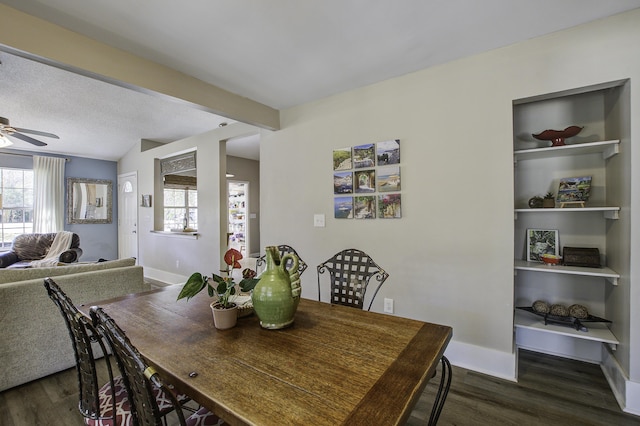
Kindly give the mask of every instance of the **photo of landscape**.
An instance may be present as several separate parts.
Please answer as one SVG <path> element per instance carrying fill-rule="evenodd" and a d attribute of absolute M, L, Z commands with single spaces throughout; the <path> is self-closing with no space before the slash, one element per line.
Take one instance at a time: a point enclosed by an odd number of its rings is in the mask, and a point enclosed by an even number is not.
<path fill-rule="evenodd" d="M 353 162 L 354 168 L 360 168 L 375 167 L 375 149 L 374 144 L 367 144 L 353 147 Z"/>
<path fill-rule="evenodd" d="M 351 193 L 353 192 L 353 183 L 352 172 L 339 172 L 334 174 L 334 194 L 338 194 Z"/>
<path fill-rule="evenodd" d="M 384 166 L 378 168 L 377 179 L 378 192 L 395 192 L 401 190 L 400 175 L 400 165 L 393 165 L 391 166 Z"/>
<path fill-rule="evenodd" d="M 355 171 L 355 193 L 370 193 L 375 191 L 375 181 L 376 179 L 375 170 L 365 170 L 361 171 Z"/>
<path fill-rule="evenodd" d="M 339 219 L 353 218 L 353 197 L 335 197 L 334 200 L 334 218 Z"/>
<path fill-rule="evenodd" d="M 352 165 L 351 148 L 349 147 L 347 148 L 337 149 L 333 151 L 333 164 L 334 170 L 348 170 L 352 169 Z"/>
<path fill-rule="evenodd" d="M 357 219 L 375 219 L 376 215 L 376 207 L 375 196 L 355 196 L 354 199 L 354 217 Z"/>
<path fill-rule="evenodd" d="M 396 164 L 400 164 L 400 140 L 398 139 L 393 140 L 378 142 L 376 147 L 377 163 L 379 166 L 383 165 Z"/>
<path fill-rule="evenodd" d="M 378 195 L 378 212 L 379 210 L 378 218 L 401 218 L 401 194 L 396 194 Z"/>

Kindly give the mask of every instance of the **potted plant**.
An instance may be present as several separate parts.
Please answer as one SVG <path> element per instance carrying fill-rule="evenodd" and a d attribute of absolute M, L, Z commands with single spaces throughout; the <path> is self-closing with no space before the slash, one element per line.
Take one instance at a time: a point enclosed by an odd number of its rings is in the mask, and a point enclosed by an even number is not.
<path fill-rule="evenodd" d="M 227 269 L 220 271 L 227 276 L 222 276 L 212 273 L 212 277 L 206 276 L 198 272 L 192 274 L 184 285 L 176 300 L 187 298 L 187 301 L 201 291 L 206 287 L 210 297 L 216 296 L 216 300 L 210 304 L 213 314 L 215 327 L 219 329 L 226 329 L 231 328 L 236 325 L 237 319 L 237 307 L 234 302 L 237 290 L 236 287 L 245 292 L 251 291 L 260 279 L 255 278 L 256 272 L 246 267 L 242 273 L 243 279 L 236 285 L 232 276 L 234 269 L 241 269 L 240 261 L 243 257 L 241 253 L 235 249 L 229 249 L 224 256 L 224 260 L 227 265 Z"/>
<path fill-rule="evenodd" d="M 549 192 L 544 196 L 543 201 L 543 208 L 554 208 L 555 206 L 555 197 L 553 193 Z"/>

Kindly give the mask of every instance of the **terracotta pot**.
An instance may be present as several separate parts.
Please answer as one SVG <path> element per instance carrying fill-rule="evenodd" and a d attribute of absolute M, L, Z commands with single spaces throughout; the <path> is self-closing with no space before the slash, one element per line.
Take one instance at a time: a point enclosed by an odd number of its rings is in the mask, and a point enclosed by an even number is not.
<path fill-rule="evenodd" d="M 212 311 L 213 315 L 214 325 L 217 329 L 222 330 L 233 328 L 237 324 L 238 310 L 236 304 L 229 308 L 223 308 L 216 302 L 210 304 Z"/>

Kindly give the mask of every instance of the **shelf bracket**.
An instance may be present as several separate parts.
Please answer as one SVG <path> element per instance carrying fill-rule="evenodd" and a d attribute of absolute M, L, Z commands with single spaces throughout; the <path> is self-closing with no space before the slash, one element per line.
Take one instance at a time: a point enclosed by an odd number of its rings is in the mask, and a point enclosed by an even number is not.
<path fill-rule="evenodd" d="M 619 144 L 616 144 L 609 147 L 605 150 L 603 151 L 602 156 L 604 160 L 605 160 L 619 153 Z"/>
<path fill-rule="evenodd" d="M 606 219 L 610 219 L 615 220 L 619 219 L 619 211 L 617 210 L 613 211 L 604 211 L 604 216 Z"/>
<path fill-rule="evenodd" d="M 610 348 L 612 351 L 616 351 L 617 349 L 617 344 L 613 343 L 607 343 L 607 344 Z"/>
<path fill-rule="evenodd" d="M 616 277 L 606 277 L 606 280 L 611 284 L 615 286 L 619 285 L 618 284 L 618 278 Z"/>

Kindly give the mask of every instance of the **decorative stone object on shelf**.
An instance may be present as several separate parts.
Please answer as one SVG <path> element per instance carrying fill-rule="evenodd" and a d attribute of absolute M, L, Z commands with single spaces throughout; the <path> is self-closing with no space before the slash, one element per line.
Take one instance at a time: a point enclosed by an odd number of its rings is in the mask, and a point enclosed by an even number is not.
<path fill-rule="evenodd" d="M 532 306 L 533 310 L 537 313 L 545 314 L 549 313 L 550 309 L 550 308 L 549 304 L 545 301 L 540 300 L 536 300 L 533 304 Z"/>
<path fill-rule="evenodd" d="M 550 306 L 546 301 L 538 300 L 534 302 L 532 307 L 515 307 L 517 309 L 526 311 L 544 318 L 544 324 L 547 325 L 551 324 L 568 326 L 573 328 L 578 331 L 588 332 L 588 328 L 583 323 L 596 322 L 611 323 L 611 321 L 603 318 L 588 314 L 587 308 L 581 305 L 576 304 L 572 305 L 568 308 L 564 305 L 556 304 L 552 305 L 548 312 L 544 312 Z M 564 313 L 566 315 L 558 315 L 554 314 L 552 309 L 558 306 L 562 306 L 556 312 Z"/>
<path fill-rule="evenodd" d="M 553 304 L 550 309 L 549 313 L 556 316 L 565 317 L 569 316 L 569 312 L 568 308 L 564 305 L 560 304 Z"/>
<path fill-rule="evenodd" d="M 530 198 L 528 202 L 528 206 L 531 208 L 542 208 L 543 206 L 543 198 L 539 196 L 535 196 L 531 198 Z"/>
<path fill-rule="evenodd" d="M 585 319 L 589 317 L 588 311 L 586 307 L 582 305 L 576 304 L 574 304 L 569 307 L 569 316 L 580 319 Z"/>
<path fill-rule="evenodd" d="M 565 139 L 575 136 L 583 129 L 583 127 L 575 126 L 570 126 L 562 130 L 556 130 L 548 129 L 544 131 L 537 134 L 532 134 L 533 137 L 539 140 L 547 140 L 552 142 L 552 146 L 565 146 Z"/>

